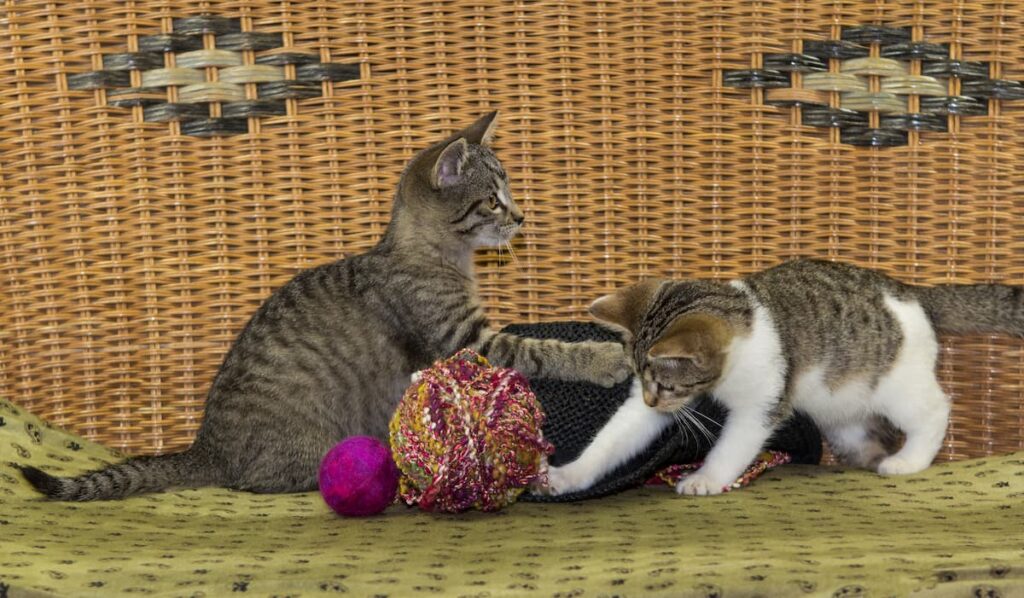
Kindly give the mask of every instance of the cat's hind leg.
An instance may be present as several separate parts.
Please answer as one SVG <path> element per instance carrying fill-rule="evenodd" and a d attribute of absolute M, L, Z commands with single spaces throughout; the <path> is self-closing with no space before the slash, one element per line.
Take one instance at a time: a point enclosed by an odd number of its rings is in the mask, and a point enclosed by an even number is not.
<path fill-rule="evenodd" d="M 900 450 L 879 462 L 877 471 L 884 475 L 912 474 L 923 470 L 929 466 L 942 445 L 950 414 L 950 401 L 939 384 L 935 374 L 938 345 L 931 323 L 919 304 L 888 297 L 885 303 L 899 323 L 903 337 L 903 342 L 892 368 L 879 381 L 873 396 L 873 409 L 906 434 L 906 441 Z"/>
<path fill-rule="evenodd" d="M 882 460 L 889 456 L 889 452 L 880 439 L 873 431 L 870 422 L 854 422 L 821 427 L 823 432 L 833 453 L 842 463 L 860 468 L 875 469 Z"/>
<path fill-rule="evenodd" d="M 944 439 L 950 412 L 950 401 L 933 376 L 926 380 L 909 381 L 903 392 L 901 397 L 887 397 L 885 414 L 892 423 L 906 434 L 906 441 L 900 450 L 879 462 L 877 472 L 884 475 L 895 475 L 916 473 L 925 469 L 929 466 L 940 449 Z"/>
<path fill-rule="evenodd" d="M 231 487 L 235 489 L 258 493 L 282 493 L 315 491 L 318 487 L 318 473 L 321 460 L 338 440 L 320 430 L 314 431 L 307 429 L 303 436 L 286 440 L 268 431 L 248 447 L 249 455 Z"/>
<path fill-rule="evenodd" d="M 286 462 L 275 460 L 270 468 L 250 470 L 244 473 L 239 482 L 231 486 L 233 489 L 247 491 L 255 493 L 283 493 L 315 491 L 318 487 L 318 472 L 319 460 L 303 459 L 304 460 Z"/>

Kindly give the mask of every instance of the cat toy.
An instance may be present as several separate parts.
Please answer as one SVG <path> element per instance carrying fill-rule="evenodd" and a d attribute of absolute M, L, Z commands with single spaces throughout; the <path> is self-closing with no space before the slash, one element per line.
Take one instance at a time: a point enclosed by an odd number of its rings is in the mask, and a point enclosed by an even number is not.
<path fill-rule="evenodd" d="M 546 472 L 546 456 L 555 449 L 543 436 L 544 413 L 524 376 L 512 369 L 492 367 L 486 359 L 470 350 L 463 351 L 421 372 L 418 380 L 405 393 L 390 423 L 392 454 L 400 471 L 400 495 L 405 502 L 427 511 L 459 512 L 471 509 L 494 511 L 514 502 L 529 485 L 542 480 Z"/>
<path fill-rule="evenodd" d="M 545 485 L 548 458 L 558 457 L 550 439 L 570 455 L 582 447 L 630 392 L 628 380 L 616 389 L 582 388 L 579 383 L 537 379 L 532 388 L 522 375 L 512 369 L 492 367 L 484 357 L 466 349 L 423 370 L 402 397 L 390 422 L 390 446 L 373 438 L 359 437 L 342 442 L 328 453 L 320 470 L 320 489 L 326 502 L 339 514 L 350 516 L 374 515 L 386 509 L 399 494 L 405 503 L 427 511 L 455 513 L 469 510 L 496 511 L 518 500 L 549 502 L 595 498 L 645 483 L 674 485 L 681 477 L 696 469 L 710 445 L 687 444 L 671 430 L 643 454 L 591 490 L 563 496 L 523 493 L 532 487 Z M 789 425 L 788 433 L 769 445 L 782 450 L 767 450 L 730 488 L 744 487 L 765 471 L 787 462 L 814 463 L 820 459 L 821 439 L 813 425 L 801 419 Z M 571 336 L 594 332 L 582 324 L 573 323 L 560 333 L 570 341 L 585 340 Z M 582 396 L 587 396 L 586 409 L 579 407 Z M 722 416 L 709 411 L 716 419 Z"/>
<path fill-rule="evenodd" d="M 374 515 L 381 512 L 394 502 L 397 490 L 399 473 L 388 446 L 376 438 L 365 436 L 355 436 L 346 439 L 333 447 L 322 460 L 318 473 L 318 481 L 321 494 L 327 504 L 340 515 L 353 517 Z"/>
<path fill-rule="evenodd" d="M 753 463 L 732 483 L 722 490 L 726 492 L 750 485 L 755 479 L 768 470 L 792 462 L 792 456 L 788 453 L 776 450 L 768 450 L 760 453 Z M 645 485 L 654 486 L 665 484 L 674 487 L 684 478 L 696 471 L 703 465 L 703 460 L 692 463 L 670 465 L 660 470 L 646 481 Z"/>
<path fill-rule="evenodd" d="M 421 372 L 418 380 L 407 389 L 390 422 L 391 448 L 372 437 L 352 437 L 338 444 L 325 456 L 319 471 L 320 492 L 330 508 L 343 516 L 365 516 L 380 513 L 395 500 L 397 490 L 404 501 L 426 511 L 455 513 L 473 509 L 495 511 L 515 501 L 528 486 L 544 478 L 547 457 L 554 449 L 542 436 L 543 411 L 525 378 L 513 369 L 491 367 L 486 359 L 470 350 L 465 350 Z"/>

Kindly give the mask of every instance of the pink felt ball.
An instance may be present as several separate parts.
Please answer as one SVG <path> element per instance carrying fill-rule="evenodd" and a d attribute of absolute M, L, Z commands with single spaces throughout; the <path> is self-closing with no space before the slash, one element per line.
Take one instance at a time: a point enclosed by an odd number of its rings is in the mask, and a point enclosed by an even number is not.
<path fill-rule="evenodd" d="M 396 497 L 399 472 L 392 458 L 390 448 L 376 438 L 365 436 L 354 436 L 346 439 L 334 446 L 322 460 L 318 475 L 320 492 L 327 504 L 340 515 L 353 517 L 374 515 L 386 509 Z"/>

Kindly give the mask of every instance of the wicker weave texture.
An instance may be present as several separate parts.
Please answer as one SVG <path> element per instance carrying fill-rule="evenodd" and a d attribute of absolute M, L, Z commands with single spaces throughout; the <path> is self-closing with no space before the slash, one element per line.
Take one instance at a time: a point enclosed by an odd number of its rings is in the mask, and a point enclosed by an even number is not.
<path fill-rule="evenodd" d="M 838 131 L 801 125 L 800 109 L 766 106 L 763 91 L 723 86 L 723 72 L 762 67 L 765 53 L 799 52 L 804 41 L 838 37 L 843 26 L 877 24 L 911 28 L 914 40 L 950 44 L 951 57 L 988 62 L 992 79 L 1024 80 L 1024 5 L 997 1 L 633 1 L 233 0 L 218 1 L 18 0 L 0 8 L 0 393 L 63 426 L 132 453 L 162 452 L 188 445 L 200 422 L 205 391 L 233 337 L 263 298 L 301 268 L 365 250 L 378 239 L 388 219 L 391 194 L 401 167 L 415 151 L 492 107 L 502 108 L 498 147 L 529 220 L 513 261 L 488 252 L 479 257 L 481 288 L 495 323 L 584 318 L 589 301 L 619 285 L 649 276 L 731 278 L 800 254 L 846 259 L 916 283 L 996 281 L 1024 283 L 1024 202 L 1024 102 L 991 101 L 987 116 L 949 117 L 947 132 L 909 132 L 906 147 L 868 148 L 841 144 Z M 174 20 L 205 14 L 239 20 L 243 32 L 280 35 L 282 52 L 313 53 L 324 63 L 359 63 L 360 80 L 324 83 L 317 97 L 286 100 L 286 113 L 249 118 L 247 132 L 205 139 L 184 134 L 177 122 L 145 122 L 140 107 L 113 108 L 104 89 L 69 90 L 68 77 L 103 70 L 105 55 L 138 52 L 139 37 L 172 32 Z M 1024 343 L 988 336 L 945 340 L 940 375 L 956 406 L 943 459 L 1024 449 Z M 254 64 L 262 51 L 242 50 L 244 64 Z M 248 99 L 257 98 L 255 83 L 244 83 Z M 216 48 L 213 34 L 205 34 L 204 49 Z"/>

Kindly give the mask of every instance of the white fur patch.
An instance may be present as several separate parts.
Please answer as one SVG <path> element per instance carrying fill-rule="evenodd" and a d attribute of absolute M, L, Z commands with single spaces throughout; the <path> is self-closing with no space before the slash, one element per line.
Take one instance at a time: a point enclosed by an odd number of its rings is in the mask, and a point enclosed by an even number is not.
<path fill-rule="evenodd" d="M 880 379 L 873 398 L 875 408 L 906 433 L 907 440 L 900 451 L 879 463 L 878 472 L 885 474 L 906 474 L 918 472 L 928 467 L 941 447 L 947 426 L 950 407 L 949 399 L 941 388 L 935 374 L 936 361 L 938 353 L 938 342 L 930 321 L 918 301 L 901 301 L 893 297 L 886 297 L 885 304 L 898 321 L 904 338 L 903 344 L 891 369 Z"/>
<path fill-rule="evenodd" d="M 720 381 L 713 391 L 716 398 L 731 409 L 749 405 L 751 401 L 770 405 L 778 400 L 785 386 L 786 363 L 777 329 L 768 311 L 756 299 L 742 281 L 731 281 L 731 285 L 747 293 L 753 305 L 754 314 L 750 334 L 733 338 L 728 348 Z"/>
<path fill-rule="evenodd" d="M 871 404 L 872 390 L 869 380 L 859 379 L 850 380 L 837 388 L 829 388 L 825 381 L 824 368 L 819 365 L 799 373 L 794 380 L 792 402 L 794 408 L 804 411 L 821 426 L 841 425 L 852 422 L 864 422 L 875 411 Z"/>
<path fill-rule="evenodd" d="M 934 379 L 935 366 L 938 354 L 938 343 L 936 335 L 924 310 L 918 302 L 906 302 L 887 296 L 884 302 L 899 323 L 904 339 L 896 359 L 891 369 L 880 381 L 877 393 L 886 397 L 898 397 L 901 390 L 905 389 L 905 385 L 914 381 Z"/>
<path fill-rule="evenodd" d="M 553 494 L 564 494 L 588 488 L 617 467 L 645 449 L 674 421 L 672 415 L 658 412 L 644 404 L 640 380 L 634 378 L 629 396 L 576 460 L 563 466 L 549 468 L 549 491 Z"/>

